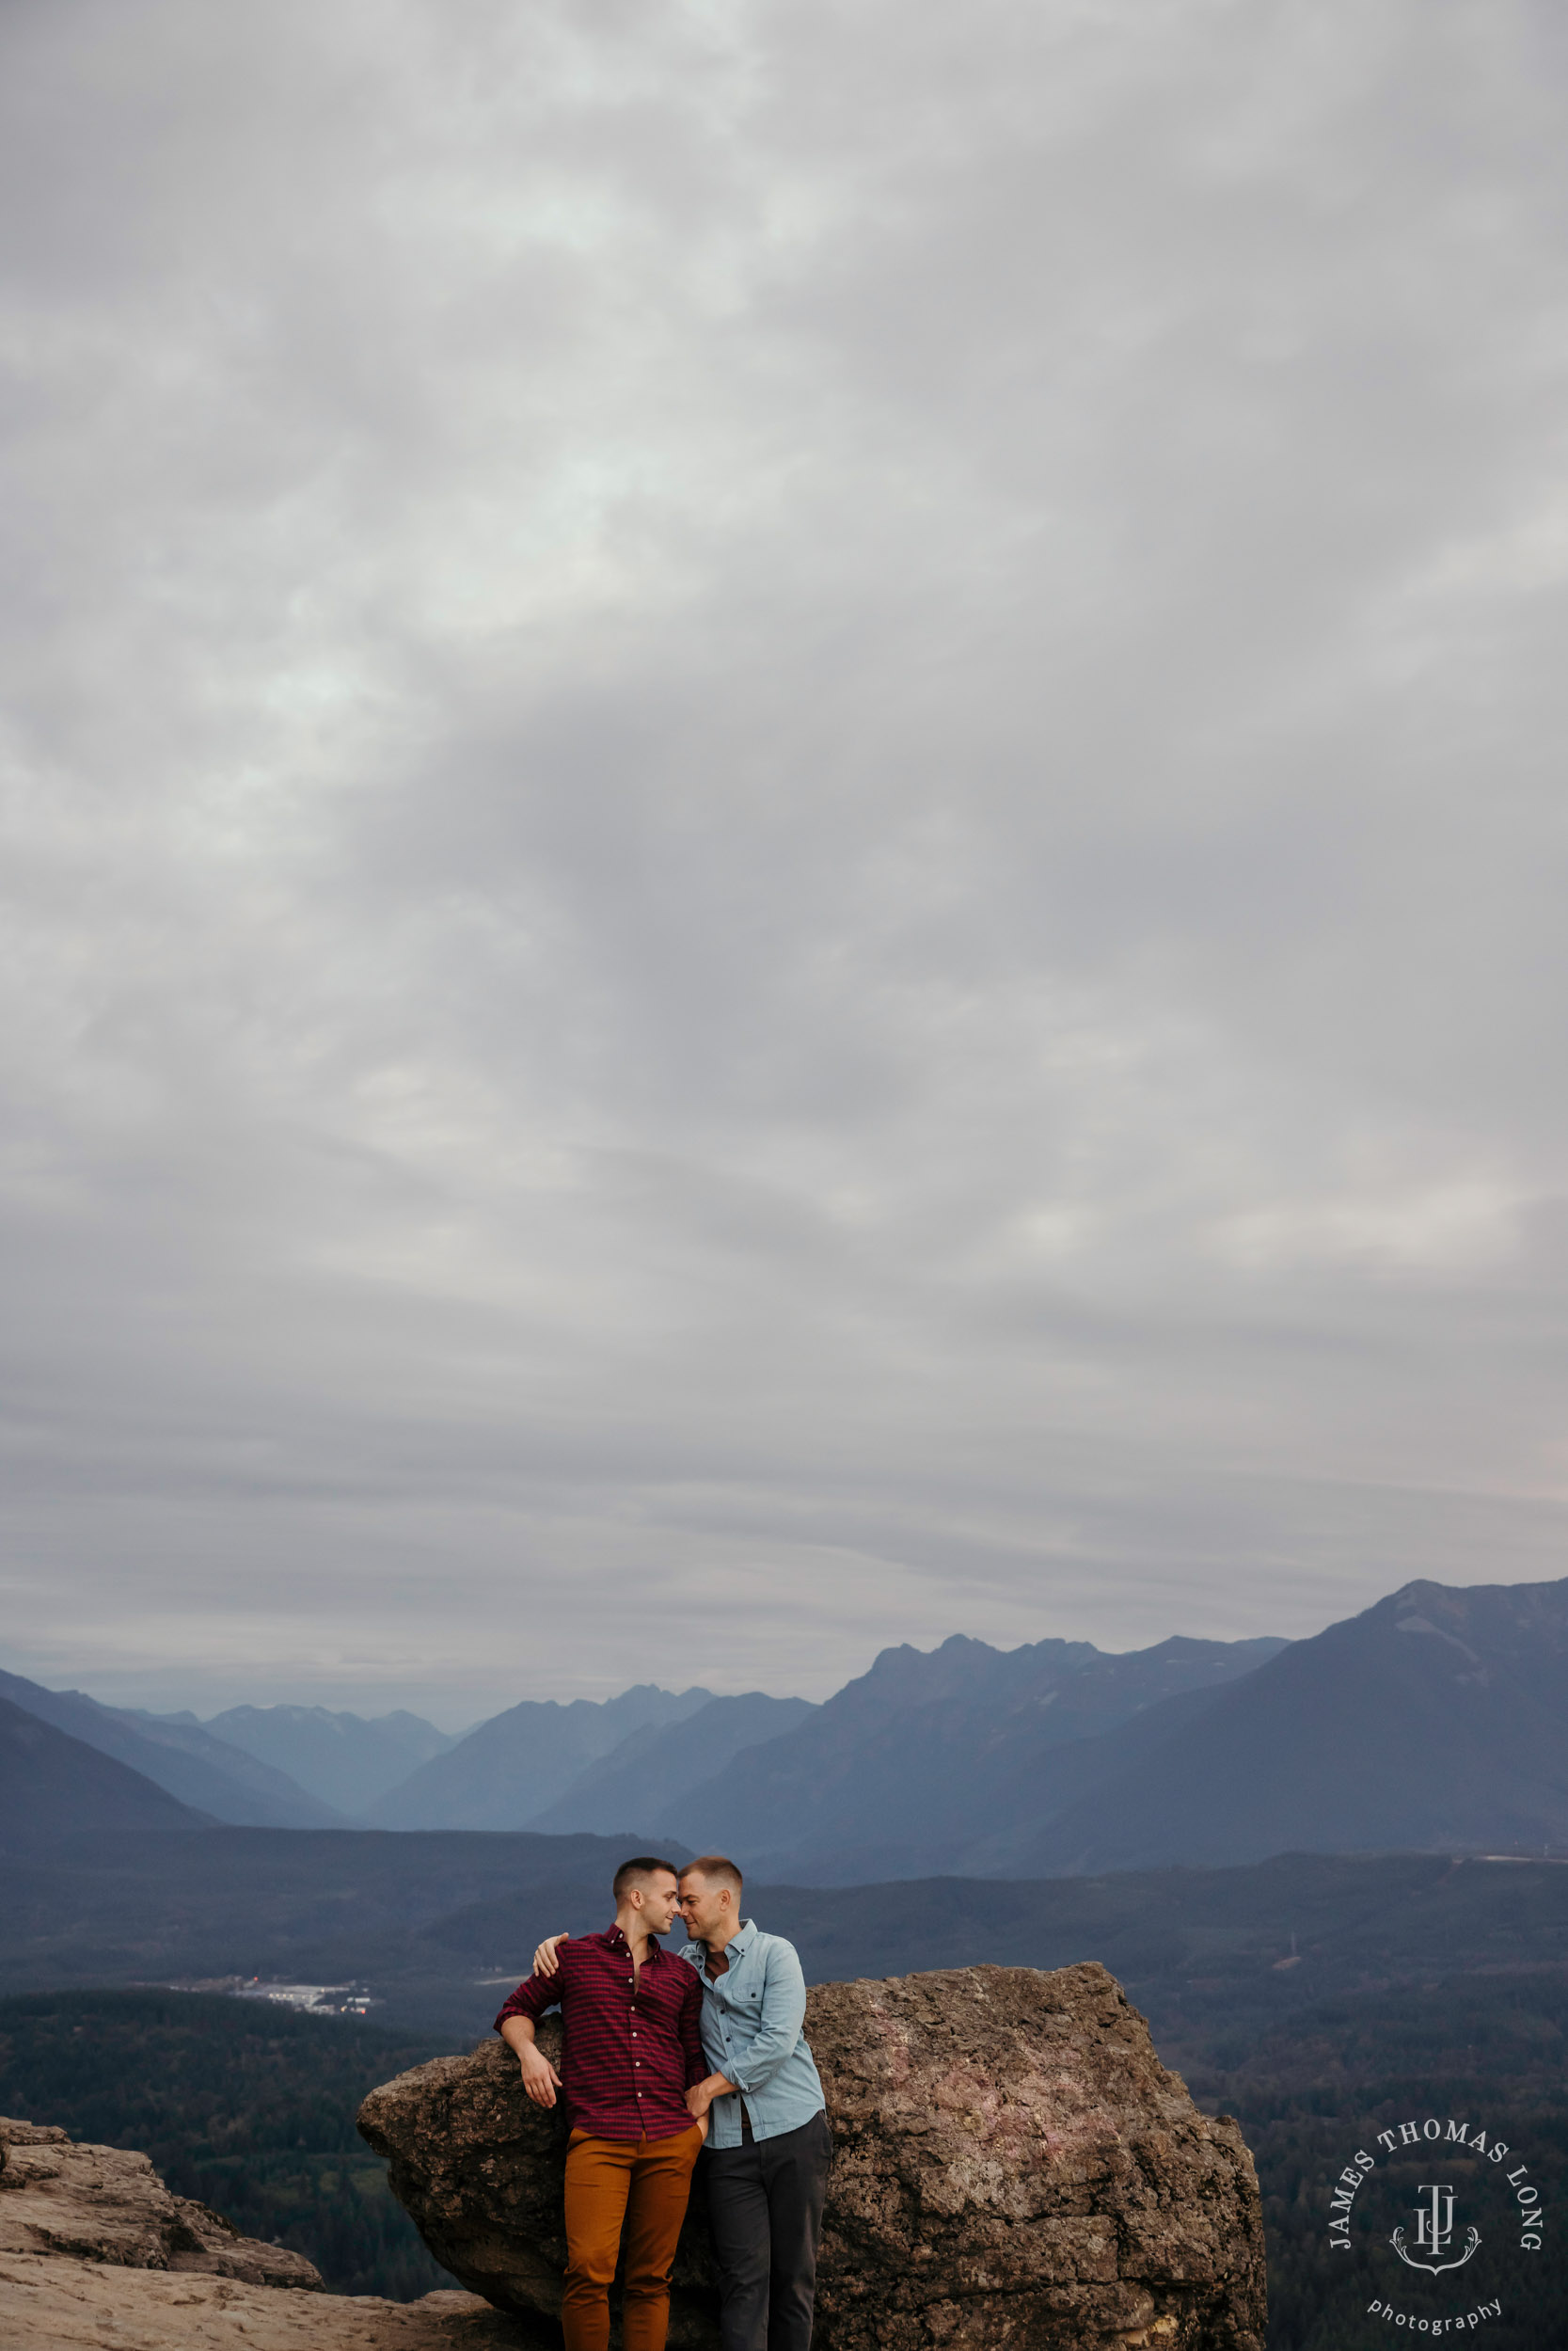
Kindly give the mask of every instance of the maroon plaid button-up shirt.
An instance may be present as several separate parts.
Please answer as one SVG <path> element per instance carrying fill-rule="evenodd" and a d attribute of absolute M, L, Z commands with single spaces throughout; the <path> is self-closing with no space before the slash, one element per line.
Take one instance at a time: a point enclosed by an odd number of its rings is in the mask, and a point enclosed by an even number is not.
<path fill-rule="evenodd" d="M 557 1946 L 558 1974 L 551 1979 L 533 1975 L 518 1986 L 495 2018 L 497 2030 L 510 2015 L 537 2019 L 557 2003 L 562 2010 L 565 2043 L 561 2073 L 569 2122 L 593 2136 L 624 2142 L 672 2136 L 693 2127 L 684 2092 L 709 2073 L 700 2039 L 701 1983 L 695 1970 L 651 1941 L 639 1976 L 634 1973 L 629 1947 L 618 1928 L 567 1941 Z"/>

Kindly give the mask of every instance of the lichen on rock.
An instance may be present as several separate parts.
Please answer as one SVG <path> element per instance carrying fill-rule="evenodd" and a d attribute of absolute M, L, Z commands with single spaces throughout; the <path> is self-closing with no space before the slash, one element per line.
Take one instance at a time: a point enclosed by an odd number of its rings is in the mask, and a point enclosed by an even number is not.
<path fill-rule="evenodd" d="M 1255 2172 L 1236 2122 L 1200 2114 L 1179 2077 L 1159 2064 L 1145 2023 L 1103 1967 L 1088 1963 L 1052 1972 L 983 1966 L 819 1987 L 809 1995 L 807 2029 L 825 2088 L 835 2143 L 817 2295 L 817 2351 L 1262 2351 L 1265 2300 L 1261 2215 Z M 565 2251 L 562 2212 L 564 2116 L 545 2114 L 523 2096 L 515 2057 L 496 2040 L 465 2057 L 437 2059 L 373 2091 L 359 2113 L 363 2136 L 389 2160 L 391 2184 L 441 2264 L 544 2343 L 555 2342 Z M 676 2258 L 671 2351 L 708 2351 L 717 2342 L 717 2290 L 699 2186 Z"/>

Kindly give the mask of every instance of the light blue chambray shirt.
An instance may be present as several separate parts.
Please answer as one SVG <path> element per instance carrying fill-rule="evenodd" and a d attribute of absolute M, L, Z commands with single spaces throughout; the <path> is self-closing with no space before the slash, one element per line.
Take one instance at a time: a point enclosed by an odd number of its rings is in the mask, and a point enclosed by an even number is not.
<path fill-rule="evenodd" d="M 800 2128 L 826 2106 L 819 2077 L 802 2029 L 806 2001 L 803 1975 L 796 1950 L 787 1940 L 763 1932 L 747 1917 L 726 1947 L 729 1969 L 715 1981 L 705 1975 L 706 1945 L 688 1942 L 680 1955 L 697 1970 L 703 1988 L 701 2039 L 710 2068 L 735 2083 L 738 2093 L 715 2099 L 710 2107 L 710 2148 L 735 2147 L 742 2144 L 742 2102 L 758 2141 Z"/>

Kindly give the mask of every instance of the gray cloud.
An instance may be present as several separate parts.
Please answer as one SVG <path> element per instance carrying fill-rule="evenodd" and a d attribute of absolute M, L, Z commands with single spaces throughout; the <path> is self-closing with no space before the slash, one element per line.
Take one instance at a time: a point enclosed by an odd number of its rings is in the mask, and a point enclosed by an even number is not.
<path fill-rule="evenodd" d="M 1 487 L 8 521 L 0 1154 L 8 1662 L 110 1695 L 410 1697 L 456 1721 L 519 1693 L 602 1692 L 638 1676 L 825 1692 L 889 1639 L 1304 1632 L 1418 1572 L 1479 1581 L 1560 1569 L 1563 1302 L 1561 640 L 1568 552 L 1560 20 L 1536 6 L 911 8 L 115 8 L 16 6 L 0 27 Z"/>

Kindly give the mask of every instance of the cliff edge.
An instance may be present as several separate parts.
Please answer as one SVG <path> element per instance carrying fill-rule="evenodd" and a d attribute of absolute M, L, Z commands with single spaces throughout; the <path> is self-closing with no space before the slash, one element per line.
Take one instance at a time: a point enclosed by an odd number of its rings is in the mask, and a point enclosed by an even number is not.
<path fill-rule="evenodd" d="M 0 2342 L 25 2351 L 75 2351 L 110 2343 L 127 2351 L 498 2351 L 517 2342 L 516 2330 L 482 2300 L 465 2292 L 438 2293 L 408 2306 L 325 2294 L 319 2272 L 299 2254 L 241 2236 L 217 2213 L 169 2192 L 144 2153 L 72 2142 L 61 2129 L 0 2117 Z"/>

